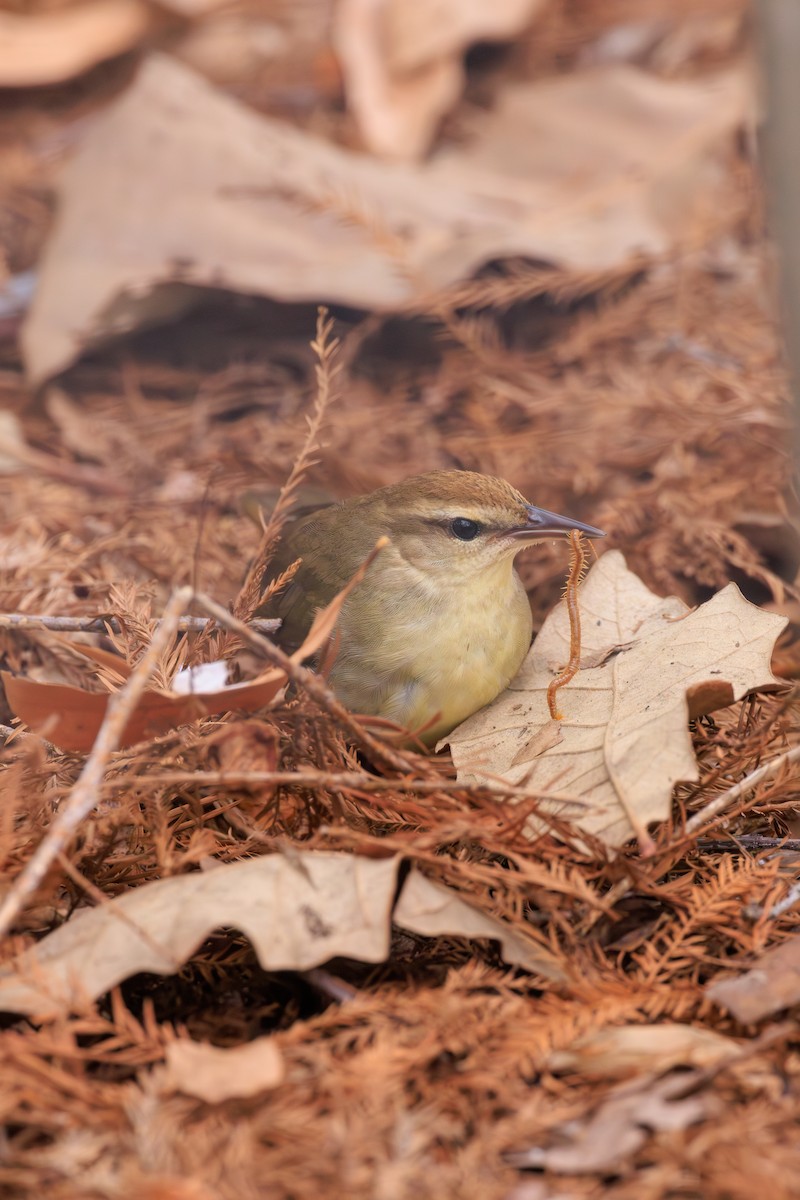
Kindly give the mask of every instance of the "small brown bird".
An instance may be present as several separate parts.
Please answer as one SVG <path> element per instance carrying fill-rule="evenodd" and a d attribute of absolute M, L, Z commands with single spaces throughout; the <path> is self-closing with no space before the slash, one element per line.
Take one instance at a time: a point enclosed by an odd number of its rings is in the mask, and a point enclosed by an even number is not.
<path fill-rule="evenodd" d="M 382 534 L 390 539 L 344 605 L 337 626 L 337 647 L 329 677 L 335 693 L 353 712 L 385 717 L 412 731 L 422 729 L 422 739 L 431 745 L 505 689 L 520 667 L 530 645 L 533 619 L 525 589 L 512 563 L 525 545 L 577 529 L 591 537 L 605 536 L 598 528 L 530 505 L 520 493 L 504 480 L 472 472 L 449 470 L 418 475 L 363 496 L 313 511 L 289 525 L 274 573 L 301 557 L 302 564 L 288 588 L 261 609 L 259 615 L 278 616 L 284 621 L 277 640 L 290 650 L 299 646 L 315 614 L 343 588 Z"/>

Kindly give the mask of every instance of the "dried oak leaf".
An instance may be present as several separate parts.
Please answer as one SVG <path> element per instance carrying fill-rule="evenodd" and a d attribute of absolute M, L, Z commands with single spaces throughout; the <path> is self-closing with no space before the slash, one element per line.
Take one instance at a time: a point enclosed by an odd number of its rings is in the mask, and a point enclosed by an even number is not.
<path fill-rule="evenodd" d="M 462 90 L 466 77 L 461 55 L 471 43 L 508 40 L 529 24 L 548 0 L 493 0 L 492 5 L 479 0 L 340 0 L 334 12 L 332 39 L 343 70 L 347 99 L 368 150 L 388 158 L 415 159 L 428 151 L 441 118 L 453 106 Z"/>
<path fill-rule="evenodd" d="M 383 313 L 430 305 L 432 292 L 464 279 L 489 261 L 516 255 L 580 273 L 602 271 L 663 254 L 701 217 L 697 206 L 721 202 L 725 157 L 750 108 L 751 80 L 740 67 L 701 80 L 661 81 L 631 67 L 611 67 L 508 88 L 495 109 L 476 119 L 471 139 L 418 165 L 380 162 L 335 146 L 281 121 L 259 116 L 167 57 L 151 55 L 130 87 L 93 122 L 61 178 L 58 214 L 39 268 L 38 286 L 21 335 L 26 366 L 35 384 L 62 370 L 90 347 L 190 310 L 205 288 L 222 288 L 288 302 L 327 300 Z"/>
<path fill-rule="evenodd" d="M 170 1042 L 166 1048 L 166 1069 L 157 1075 L 160 1091 L 177 1091 L 199 1098 L 210 1104 L 216 1104 L 230 1098 L 248 1097 L 278 1086 L 285 1077 L 285 1064 L 279 1048 L 271 1037 L 264 1036 L 238 1046 L 220 1047 L 183 1038 Z"/>
<path fill-rule="evenodd" d="M 16 88 L 37 87 L 61 82 L 73 78 L 106 59 L 125 53 L 142 42 L 154 27 L 156 16 L 154 8 L 143 0 L 89 0 L 58 11 L 21 14 L 0 12 L 0 86 Z"/>
<path fill-rule="evenodd" d="M 405 883 L 394 911 L 394 922 L 401 927 L 426 936 L 455 936 L 490 939 L 499 941 L 503 959 L 552 980 L 564 980 L 564 973 L 555 956 L 502 922 L 472 906 L 451 889 L 426 877 L 413 869 Z"/>
<path fill-rule="evenodd" d="M 626 566 L 621 553 L 610 550 L 593 566 L 581 589 L 582 661 L 577 677 L 558 694 L 563 721 L 551 721 L 547 704 L 547 685 L 569 657 L 569 622 L 564 601 L 548 616 L 518 676 L 495 702 L 470 718 L 447 738 L 460 782 L 495 785 L 499 778 L 542 798 L 542 812 L 556 814 L 611 846 L 619 846 L 636 834 L 644 850 L 651 845 L 646 825 L 669 816 L 673 785 L 699 777 L 687 720 L 726 705 L 757 689 L 773 690 L 783 685 L 770 673 L 770 653 L 787 620 L 749 604 L 733 583 L 692 612 L 679 599 L 654 596 Z M 543 827 L 535 818 L 529 825 L 533 834 Z"/>
<path fill-rule="evenodd" d="M 647 1141 L 649 1131 L 677 1131 L 703 1120 L 717 1109 L 715 1098 L 708 1094 L 689 1095 L 693 1087 L 704 1081 L 704 1072 L 694 1071 L 658 1079 L 652 1074 L 617 1087 L 587 1119 L 571 1120 L 552 1132 L 563 1142 L 549 1147 L 534 1147 L 508 1154 L 508 1161 L 517 1168 L 535 1168 L 561 1173 L 593 1173 L 611 1170 L 634 1155 Z"/>
<path fill-rule="evenodd" d="M 0 1010 L 33 1014 L 43 1020 L 83 1006 L 124 979 L 140 972 L 174 974 L 210 933 L 219 928 L 238 928 L 250 939 L 262 966 L 269 970 L 305 970 L 339 956 L 370 962 L 384 961 L 389 951 L 391 922 L 400 858 L 378 860 L 336 852 L 300 852 L 287 855 L 274 854 L 143 885 L 97 908 L 82 911 L 0 970 Z M 447 906 L 448 890 L 434 884 L 427 886 L 413 870 L 405 884 L 414 893 L 405 905 L 401 895 L 395 919 L 399 925 L 431 934 L 424 910 L 432 904 L 445 911 L 434 932 L 455 936 L 490 938 L 500 942 L 506 960 L 556 980 L 565 977 L 550 953 L 493 917 L 480 913 L 453 893 Z"/>
<path fill-rule="evenodd" d="M 740 1044 L 733 1039 L 707 1028 L 671 1022 L 664 1023 L 625 1025 L 601 1029 L 580 1038 L 567 1049 L 555 1051 L 549 1056 L 547 1065 L 551 1071 L 578 1073 L 586 1079 L 618 1078 L 650 1072 L 665 1072 L 677 1066 L 688 1066 L 708 1069 L 741 1054 Z"/>
<path fill-rule="evenodd" d="M 712 983 L 706 989 L 707 996 L 743 1023 L 755 1022 L 782 1009 L 790 1007 L 800 1002 L 800 936 L 794 936 L 787 941 L 765 952 L 757 961 L 751 970 L 740 976 Z"/>
<path fill-rule="evenodd" d="M 286 856 L 277 854 L 220 866 L 142 885 L 103 905 L 80 912 L 9 964 L 0 974 L 0 1009 L 50 1016 L 92 1000 L 126 978 L 141 971 L 164 975 L 174 974 L 210 933 L 222 927 L 237 928 L 251 940 L 262 966 L 267 970 L 308 969 L 340 954 L 373 963 L 385 958 L 389 945 L 389 918 L 395 892 L 399 858 L 377 860 L 320 851 Z"/>

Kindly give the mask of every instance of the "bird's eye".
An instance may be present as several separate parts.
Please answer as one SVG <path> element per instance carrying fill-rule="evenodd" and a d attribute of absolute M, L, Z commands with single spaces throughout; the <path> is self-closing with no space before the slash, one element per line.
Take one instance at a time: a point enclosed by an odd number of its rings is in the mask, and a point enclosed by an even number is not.
<path fill-rule="evenodd" d="M 473 520 L 462 517 L 457 517 L 452 519 L 450 525 L 450 529 L 453 535 L 460 540 L 465 541 L 472 541 L 481 531 L 481 527 L 479 523 Z"/>

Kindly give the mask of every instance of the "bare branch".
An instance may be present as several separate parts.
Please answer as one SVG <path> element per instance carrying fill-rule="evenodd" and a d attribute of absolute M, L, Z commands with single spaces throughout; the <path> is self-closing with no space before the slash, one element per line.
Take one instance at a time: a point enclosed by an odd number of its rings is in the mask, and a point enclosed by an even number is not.
<path fill-rule="evenodd" d="M 105 632 L 110 629 L 114 633 L 122 633 L 122 624 L 115 616 L 82 617 L 53 615 L 49 614 L 37 615 L 22 613 L 0 614 L 0 629 L 32 630 L 41 629 L 57 632 Z M 178 632 L 202 632 L 212 623 L 210 618 L 195 616 L 182 616 L 177 622 L 175 627 Z M 280 626 L 280 619 L 253 619 L 250 624 L 253 629 L 262 634 L 275 632 Z"/>

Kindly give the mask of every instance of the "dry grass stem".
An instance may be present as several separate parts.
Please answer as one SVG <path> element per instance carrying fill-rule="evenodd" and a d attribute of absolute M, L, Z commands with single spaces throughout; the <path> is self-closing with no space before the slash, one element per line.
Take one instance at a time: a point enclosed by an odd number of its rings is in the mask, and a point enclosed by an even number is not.
<path fill-rule="evenodd" d="M 305 439 L 263 532 L 259 545 L 233 607 L 233 612 L 239 619 L 248 620 L 259 603 L 264 574 L 298 490 L 314 463 L 314 455 L 319 451 L 319 437 L 329 406 L 336 397 L 339 370 L 335 361 L 339 343 L 333 336 L 333 322 L 323 307 L 318 310 L 316 335 L 310 346 L 316 357 L 316 398 L 310 415 Z"/>
<path fill-rule="evenodd" d="M 118 619 L 112 615 L 93 617 L 75 617 L 54 615 L 37 615 L 22 613 L 2 613 L 0 617 L 0 630 L 7 629 L 27 630 L 44 629 L 56 632 L 103 632 L 110 630 L 115 633 L 122 633 L 123 629 Z M 182 616 L 177 623 L 176 632 L 203 632 L 209 624 L 210 618 Z M 254 618 L 249 623 L 250 627 L 260 634 L 274 633 L 281 625 L 278 619 L 264 619 Z"/>

